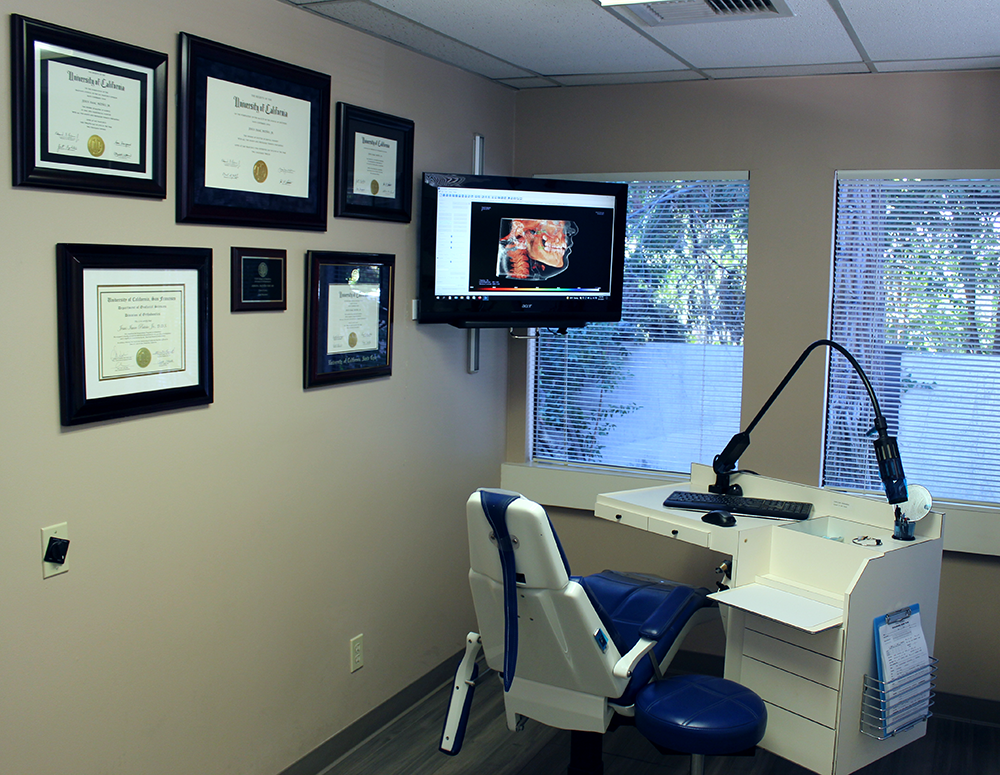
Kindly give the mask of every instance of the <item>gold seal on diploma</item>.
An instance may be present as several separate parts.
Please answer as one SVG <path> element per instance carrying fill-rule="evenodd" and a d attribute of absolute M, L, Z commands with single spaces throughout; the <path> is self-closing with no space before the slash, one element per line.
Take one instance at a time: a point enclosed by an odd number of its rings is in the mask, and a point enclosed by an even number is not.
<path fill-rule="evenodd" d="M 88 150 L 94 157 L 98 157 L 102 156 L 105 150 L 105 144 L 102 138 L 97 135 L 92 135 L 87 142 L 87 146 Z"/>
<path fill-rule="evenodd" d="M 357 346 L 358 340 L 358 335 L 354 332 L 349 333 L 348 341 L 349 345 L 353 348 Z"/>
<path fill-rule="evenodd" d="M 140 348 L 137 352 L 136 357 L 136 361 L 139 367 L 146 368 L 151 363 L 151 352 L 146 348 Z"/>
<path fill-rule="evenodd" d="M 262 160 L 258 160 L 253 167 L 253 176 L 258 183 L 263 183 L 267 179 L 268 171 L 266 163 Z"/>
<path fill-rule="evenodd" d="M 377 180 L 371 180 L 371 191 L 372 195 L 377 195 L 379 190 L 379 185 Z"/>

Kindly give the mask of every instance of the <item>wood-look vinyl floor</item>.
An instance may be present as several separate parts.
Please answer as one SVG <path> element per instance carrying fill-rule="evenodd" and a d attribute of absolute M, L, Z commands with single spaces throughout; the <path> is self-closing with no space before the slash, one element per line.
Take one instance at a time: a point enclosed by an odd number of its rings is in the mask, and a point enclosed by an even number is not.
<path fill-rule="evenodd" d="M 463 749 L 457 756 L 446 756 L 437 750 L 450 689 L 448 685 L 430 695 L 326 769 L 321 775 L 464 775 L 469 773 L 495 775 L 562 775 L 569 761 L 569 733 L 528 721 L 523 731 L 512 733 L 506 727 L 500 683 L 492 673 L 476 689 Z M 858 775 L 950 775 L 954 773 L 974 773 L 978 775 L 1000 775 L 1000 728 L 932 716 L 925 737 L 858 771 Z M 633 727 L 622 727 L 607 735 L 604 744 L 604 775 L 689 775 L 691 762 L 687 756 L 660 755 Z M 754 757 L 706 757 L 705 775 L 812 775 L 810 771 L 759 749 Z"/>

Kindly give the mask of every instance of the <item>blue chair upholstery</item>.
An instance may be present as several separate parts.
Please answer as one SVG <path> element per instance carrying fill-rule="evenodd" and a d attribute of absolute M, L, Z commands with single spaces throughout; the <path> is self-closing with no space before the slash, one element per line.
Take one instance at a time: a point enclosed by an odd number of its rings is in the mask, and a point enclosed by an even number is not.
<path fill-rule="evenodd" d="M 576 578 L 586 591 L 620 653 L 625 654 L 643 637 L 656 641 L 652 654 L 658 662 L 662 661 L 693 614 L 700 609 L 714 606 L 713 602 L 707 598 L 708 589 L 694 588 L 646 574 L 624 573 L 605 570 L 600 573 Z M 654 676 L 653 660 L 643 659 L 634 669 L 626 690 L 614 701 L 620 705 L 633 705 L 636 695 Z"/>
<path fill-rule="evenodd" d="M 658 747 L 694 754 L 732 754 L 753 748 L 764 735 L 767 718 L 766 708 L 758 695 L 737 683 L 726 679 L 700 675 L 681 675 L 645 685 L 638 694 L 636 701 L 636 728 Z"/>
<path fill-rule="evenodd" d="M 733 682 L 701 675 L 659 680 L 687 630 L 714 608 L 707 591 L 650 575 L 607 571 L 583 577 L 572 577 L 565 554 L 544 508 L 512 492 L 480 489 L 469 498 L 470 581 L 481 633 L 468 633 L 466 654 L 458 668 L 440 748 L 452 756 L 460 750 L 474 679 L 475 661 L 481 646 L 488 666 L 502 676 L 508 728 L 518 729 L 525 718 L 572 731 L 570 773 L 601 773 L 600 737 L 612 723 L 632 723 L 659 748 L 692 754 L 692 772 L 699 773 L 704 754 L 736 753 L 753 748 L 763 735 L 767 714 L 759 697 Z"/>

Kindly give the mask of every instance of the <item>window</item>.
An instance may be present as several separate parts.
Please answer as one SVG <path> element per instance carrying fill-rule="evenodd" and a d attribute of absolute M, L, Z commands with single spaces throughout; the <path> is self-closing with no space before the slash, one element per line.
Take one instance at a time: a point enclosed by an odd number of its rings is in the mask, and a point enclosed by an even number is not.
<path fill-rule="evenodd" d="M 692 460 L 710 462 L 739 427 L 740 416 L 749 183 L 746 179 L 630 183 L 623 316 L 619 323 L 592 324 L 561 335 L 543 335 L 534 343 L 531 452 L 532 462 L 594 465 L 660 471 L 688 472 Z"/>
<path fill-rule="evenodd" d="M 901 458 L 909 482 L 923 484 L 939 499 L 997 503 L 1000 499 L 1000 230 L 1000 179 L 879 179 L 840 176 L 838 182 L 833 301 L 832 338 L 854 354 L 869 376 L 892 432 L 898 436 Z M 866 395 L 844 358 L 830 356 L 823 484 L 867 490 L 881 490 L 874 454 L 864 437 L 873 416 Z"/>

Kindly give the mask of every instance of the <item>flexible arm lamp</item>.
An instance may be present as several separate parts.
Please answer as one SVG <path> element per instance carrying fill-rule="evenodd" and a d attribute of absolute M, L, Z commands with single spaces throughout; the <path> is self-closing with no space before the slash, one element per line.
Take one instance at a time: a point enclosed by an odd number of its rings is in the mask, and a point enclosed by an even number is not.
<path fill-rule="evenodd" d="M 902 503 L 907 500 L 906 482 L 896 439 L 888 434 L 886 419 L 882 414 L 875 394 L 871 384 L 857 360 L 842 346 L 831 340 L 822 339 L 814 342 L 807 347 L 745 430 L 734 435 L 721 453 L 714 458 L 713 469 L 717 477 L 715 485 L 710 486 L 709 491 L 717 493 L 728 493 L 730 488 L 729 478 L 739 459 L 749 446 L 751 432 L 811 352 L 820 345 L 828 346 L 844 355 L 857 373 L 868 393 L 875 415 L 875 430 L 878 436 L 874 441 L 875 452 L 881 478 L 890 504 Z"/>

